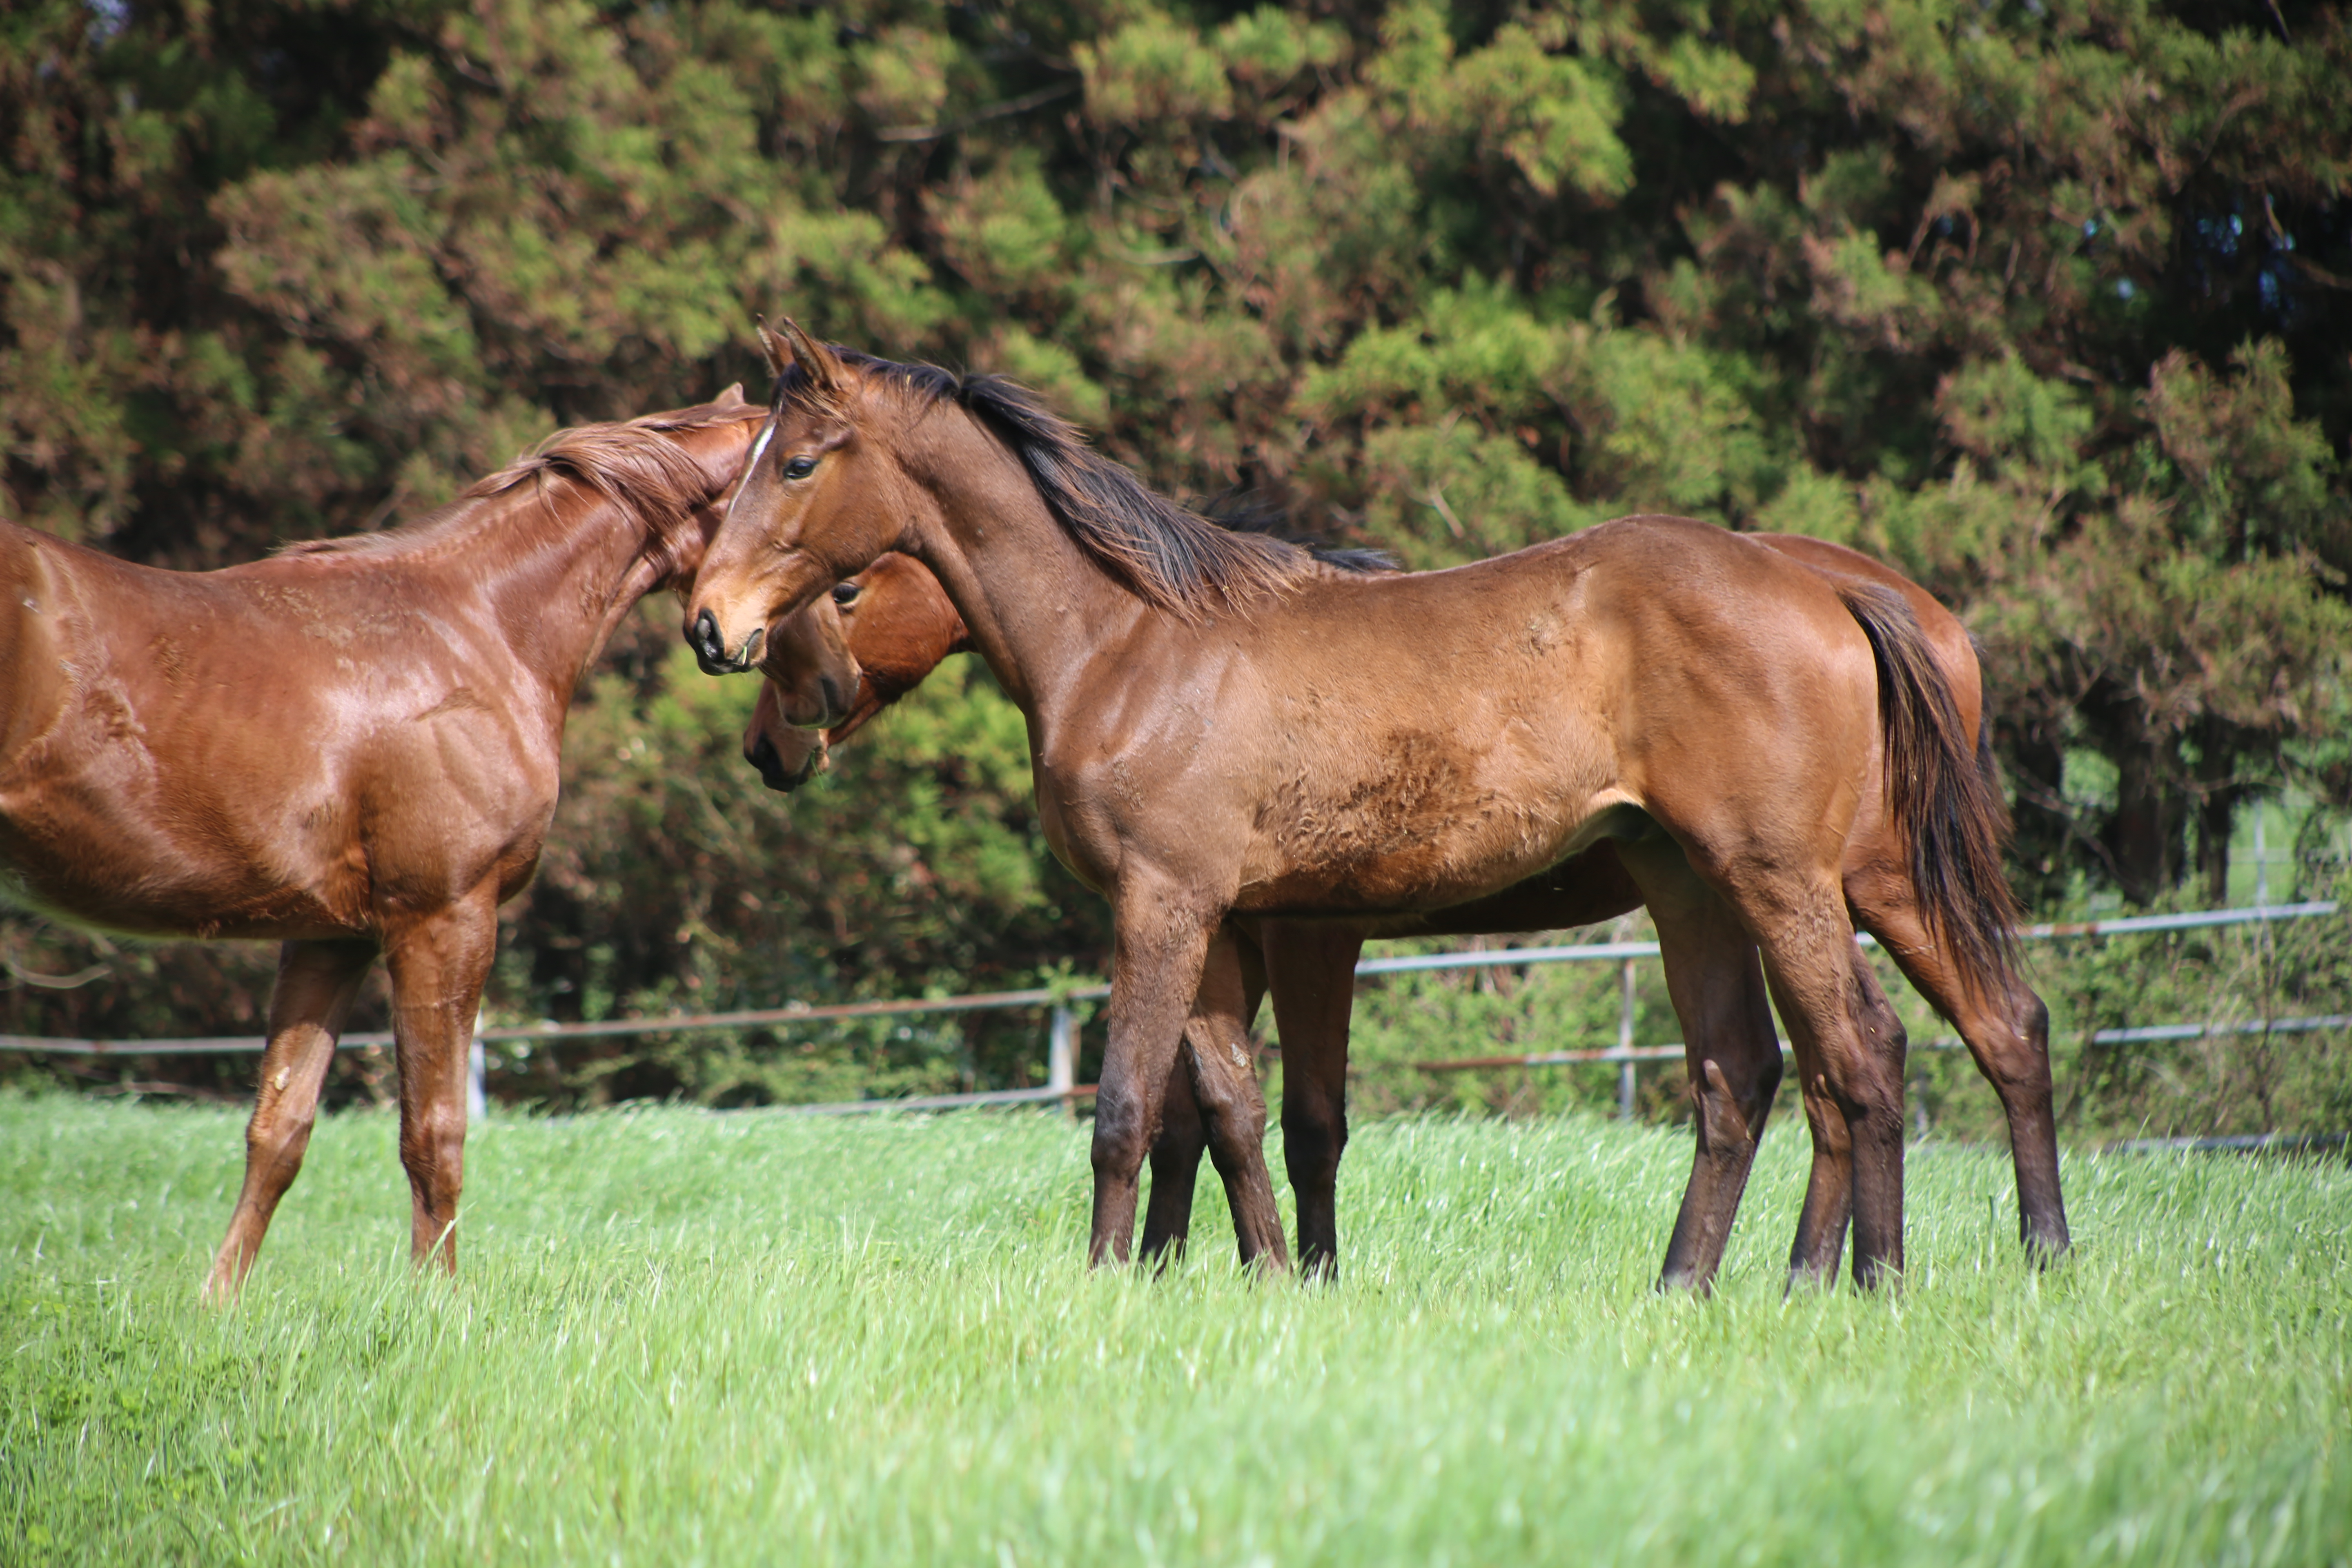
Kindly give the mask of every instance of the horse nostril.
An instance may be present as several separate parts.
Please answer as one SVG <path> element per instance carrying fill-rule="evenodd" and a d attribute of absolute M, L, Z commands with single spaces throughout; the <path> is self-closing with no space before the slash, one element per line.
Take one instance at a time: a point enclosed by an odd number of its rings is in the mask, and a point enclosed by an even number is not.
<path fill-rule="evenodd" d="M 843 700 L 839 687 L 831 675 L 820 675 L 820 686 L 825 707 L 825 717 L 829 725 L 846 713 L 847 705 Z"/>
<path fill-rule="evenodd" d="M 718 626 L 710 609 L 704 608 L 697 616 L 691 626 L 688 640 L 706 673 L 717 673 L 716 667 L 723 662 Z"/>

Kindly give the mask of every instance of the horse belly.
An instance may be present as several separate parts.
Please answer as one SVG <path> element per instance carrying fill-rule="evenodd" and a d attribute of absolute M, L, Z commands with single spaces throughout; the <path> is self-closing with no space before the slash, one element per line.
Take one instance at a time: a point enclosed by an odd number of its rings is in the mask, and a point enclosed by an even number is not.
<path fill-rule="evenodd" d="M 220 756 L 203 752 L 179 765 L 166 761 L 130 706 L 102 680 L 85 679 L 70 720 L 0 763 L 0 897 L 74 923 L 146 937 L 293 937 L 355 934 L 367 920 L 364 858 L 358 858 L 348 811 L 331 802 L 274 798 L 278 777 L 266 770 L 230 768 Z"/>
<path fill-rule="evenodd" d="M 334 856 L 322 877 L 312 855 L 289 857 L 194 824 L 130 810 L 118 798 L 80 811 L 71 800 L 52 800 L 37 809 L 0 813 L 0 898 L 68 922 L 140 937 L 256 938 L 275 940 L 363 934 L 369 925 L 365 897 L 338 896 L 341 883 L 364 884 L 364 864 L 351 877 L 337 877 Z"/>
<path fill-rule="evenodd" d="M 1341 791 L 1316 791 L 1301 781 L 1277 792 L 1260 809 L 1236 907 L 1254 912 L 1346 912 L 1436 909 L 1486 896 L 1526 879 L 1589 846 L 1610 806 L 1619 804 L 1603 780 L 1532 779 L 1529 787 L 1510 788 L 1514 772 L 1434 739 L 1390 748 L 1377 772 L 1367 772 Z"/>

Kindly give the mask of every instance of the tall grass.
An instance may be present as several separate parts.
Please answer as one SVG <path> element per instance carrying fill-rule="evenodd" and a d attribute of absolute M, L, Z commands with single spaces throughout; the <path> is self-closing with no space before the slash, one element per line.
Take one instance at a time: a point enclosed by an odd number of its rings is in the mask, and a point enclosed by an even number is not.
<path fill-rule="evenodd" d="M 325 1123 L 240 1308 L 203 1311 L 192 1289 L 226 1219 L 241 1148 L 233 1114 L 0 1097 L 0 1557 L 12 1562 L 982 1563 L 2343 1563 L 2352 1551 L 2352 1175 L 2342 1165 L 2191 1158 L 2075 1157 L 2066 1170 L 2079 1253 L 2048 1275 L 2021 1261 L 2004 1158 L 1930 1144 L 1912 1161 L 1909 1279 L 1898 1292 L 1783 1294 L 1781 1264 L 1804 1174 L 1802 1135 L 1775 1126 L 1715 1300 L 1654 1296 L 1649 1287 L 1688 1156 L 1684 1136 L 1582 1120 L 1375 1121 L 1358 1134 L 1342 1181 L 1346 1275 L 1328 1289 L 1236 1274 L 1222 1202 L 1205 1182 L 1192 1256 L 1163 1279 L 1081 1267 L 1088 1176 L 1083 1132 L 1042 1115 L 843 1121 L 657 1110 L 560 1120 L 492 1119 L 471 1143 L 463 1277 L 452 1285 L 407 1274 L 405 1195 L 389 1118 L 362 1111 Z"/>

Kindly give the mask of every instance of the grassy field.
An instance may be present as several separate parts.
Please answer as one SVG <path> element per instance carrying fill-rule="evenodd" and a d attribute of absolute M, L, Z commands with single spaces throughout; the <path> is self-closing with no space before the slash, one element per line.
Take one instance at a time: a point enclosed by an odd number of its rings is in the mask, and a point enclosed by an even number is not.
<path fill-rule="evenodd" d="M 1348 1275 L 1331 1289 L 1237 1276 L 1214 1184 L 1204 1182 L 1195 1254 L 1164 1279 L 1083 1270 L 1087 1172 L 1083 1133 L 1039 1115 L 847 1121 L 664 1110 L 488 1123 L 471 1143 L 464 1277 L 454 1287 L 407 1276 L 405 1195 L 387 1117 L 356 1112 L 324 1123 L 241 1309 L 199 1310 L 192 1289 L 226 1217 L 241 1143 L 232 1113 L 0 1097 L 0 1561 L 47 1562 L 892 1563 L 2345 1563 L 2352 1551 L 2352 1173 L 2342 1165 L 2200 1157 L 2076 1157 L 2066 1167 L 2079 1254 L 2046 1277 L 2019 1260 L 2005 1156 L 1930 1144 L 1913 1159 L 1909 1282 L 1888 1298 L 1781 1291 L 1805 1141 L 1778 1121 L 1714 1300 L 1655 1297 L 1649 1288 L 1687 1157 L 1685 1135 L 1589 1121 L 1395 1120 L 1360 1131 L 1342 1187 Z"/>

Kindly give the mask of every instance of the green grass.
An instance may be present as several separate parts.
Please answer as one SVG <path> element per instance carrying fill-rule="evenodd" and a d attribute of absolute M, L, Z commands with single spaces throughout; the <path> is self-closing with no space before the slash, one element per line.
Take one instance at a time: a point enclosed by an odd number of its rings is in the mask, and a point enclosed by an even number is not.
<path fill-rule="evenodd" d="M 1913 1158 L 1907 1286 L 1884 1298 L 1781 1291 L 1805 1140 L 1777 1121 L 1714 1300 L 1657 1297 L 1649 1289 L 1688 1155 L 1685 1135 L 1580 1121 L 1396 1120 L 1360 1130 L 1343 1179 L 1347 1278 L 1328 1290 L 1236 1275 L 1221 1198 L 1205 1180 L 1194 1256 L 1162 1280 L 1081 1267 L 1087 1174 L 1083 1132 L 1033 1115 L 845 1121 L 664 1110 L 488 1123 L 471 1143 L 464 1277 L 453 1287 L 407 1275 L 405 1196 L 388 1118 L 362 1112 L 326 1122 L 239 1310 L 203 1311 L 193 1289 L 226 1220 L 242 1142 L 231 1113 L 0 1097 L 0 1562 L 1414 1563 L 2346 1562 L 2352 1538 L 2352 1172 L 2336 1165 L 2208 1158 L 2075 1157 L 2066 1170 L 2079 1254 L 2046 1276 L 2019 1259 L 2005 1156 L 1930 1146 Z"/>

